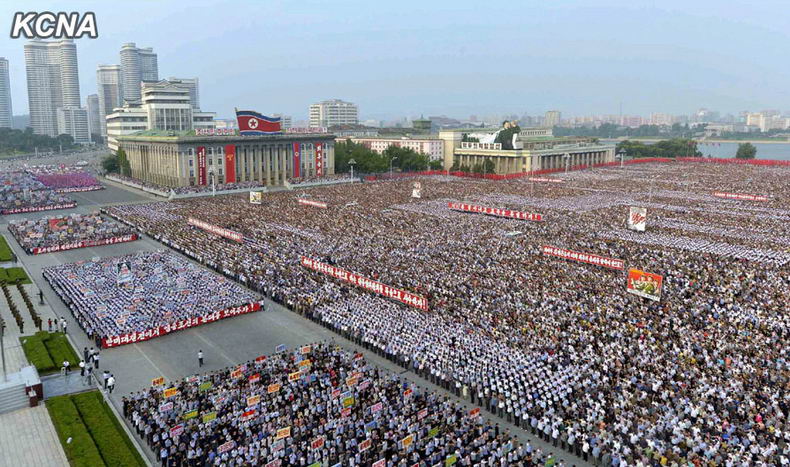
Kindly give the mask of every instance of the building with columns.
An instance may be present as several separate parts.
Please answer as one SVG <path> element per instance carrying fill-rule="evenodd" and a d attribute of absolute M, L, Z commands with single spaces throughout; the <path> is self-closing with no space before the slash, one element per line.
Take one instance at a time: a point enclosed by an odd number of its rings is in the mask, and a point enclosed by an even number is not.
<path fill-rule="evenodd" d="M 480 129 L 441 131 L 438 136 L 444 143 L 444 169 L 449 170 L 454 166 L 466 166 L 472 168 L 489 160 L 494 163 L 494 173 L 500 175 L 512 174 L 550 169 L 560 169 L 580 165 L 590 165 L 615 161 L 615 145 L 599 144 L 595 138 L 567 137 L 562 138 L 552 137 L 550 129 L 537 129 L 527 128 L 521 130 L 514 149 L 505 151 L 500 143 L 463 142 L 463 134 L 469 135 L 478 133 Z"/>
<path fill-rule="evenodd" d="M 125 152 L 130 164 L 131 176 L 140 180 L 170 187 L 211 184 L 212 176 L 217 183 L 234 182 L 245 182 L 256 181 L 266 186 L 283 186 L 288 179 L 334 175 L 334 134 L 305 134 L 289 133 L 277 135 L 253 136 L 238 136 L 236 130 L 221 131 L 212 129 L 185 132 L 145 131 L 118 137 L 118 144 Z M 205 155 L 205 162 L 201 163 L 201 153 Z M 201 166 L 205 172 L 201 177 Z"/>

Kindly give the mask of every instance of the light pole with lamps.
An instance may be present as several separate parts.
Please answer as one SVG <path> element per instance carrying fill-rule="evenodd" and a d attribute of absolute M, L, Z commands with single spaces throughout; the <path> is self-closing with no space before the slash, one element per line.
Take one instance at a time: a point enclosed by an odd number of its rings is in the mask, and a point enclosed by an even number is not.
<path fill-rule="evenodd" d="M 348 161 L 351 171 L 351 178 L 353 181 L 354 175 L 354 166 L 356 163 L 356 162 L 353 158 Z"/>

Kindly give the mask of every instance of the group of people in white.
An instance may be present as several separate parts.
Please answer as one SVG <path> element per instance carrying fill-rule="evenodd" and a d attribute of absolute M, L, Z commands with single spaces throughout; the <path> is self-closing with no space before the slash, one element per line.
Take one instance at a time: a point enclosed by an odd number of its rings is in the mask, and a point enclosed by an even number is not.
<path fill-rule="evenodd" d="M 47 217 L 36 219 L 30 219 L 14 220 L 9 222 L 8 229 L 14 237 L 26 251 L 31 252 L 35 249 L 55 249 L 87 243 L 91 245 L 114 239 L 121 239 L 128 236 L 135 235 L 135 230 L 127 225 L 103 218 L 97 213 L 89 214 L 72 214 L 67 216 Z"/>
<path fill-rule="evenodd" d="M 44 277 L 58 294 L 70 307 L 77 321 L 86 333 L 95 339 L 99 339 L 155 329 L 187 319 L 205 316 L 218 311 L 258 301 L 255 295 L 235 282 L 198 266 L 177 255 L 159 251 L 112 257 L 48 267 L 43 270 Z"/>
<path fill-rule="evenodd" d="M 112 207 L 107 211 L 173 247 L 378 351 L 453 391 L 543 437 L 604 465 L 784 465 L 788 463 L 790 361 L 787 357 L 790 325 L 786 243 L 775 240 L 790 237 L 790 223 L 784 222 L 790 200 L 787 169 L 764 167 L 680 164 L 596 169 L 558 183 L 450 180 L 446 177 L 422 179 L 422 199 L 411 199 L 412 180 L 328 187 L 308 192 L 311 198 L 328 204 L 327 210 L 299 204 L 296 193 L 270 193 L 263 206 L 251 206 L 244 195 L 176 201 L 164 213 L 156 204 Z M 624 272 L 541 255 L 544 244 L 623 260 L 626 266 L 663 275 L 661 301 L 651 301 L 626 293 Z M 301 267 L 300 256 L 310 257 L 428 298 L 430 311 L 418 311 Z M 543 223 L 512 220 L 447 210 L 450 200 L 543 214 Z M 625 221 L 629 203 L 649 206 L 646 235 L 626 230 Z M 188 216 L 243 234 L 245 242 L 233 242 L 186 225 Z M 707 197 L 713 189 L 768 195 L 771 201 L 758 204 Z M 746 218 L 753 234 L 735 238 L 712 229 L 742 227 Z M 661 197 L 662 190 L 688 190 L 689 197 Z M 651 216 L 660 217 L 662 223 L 651 226 Z"/>

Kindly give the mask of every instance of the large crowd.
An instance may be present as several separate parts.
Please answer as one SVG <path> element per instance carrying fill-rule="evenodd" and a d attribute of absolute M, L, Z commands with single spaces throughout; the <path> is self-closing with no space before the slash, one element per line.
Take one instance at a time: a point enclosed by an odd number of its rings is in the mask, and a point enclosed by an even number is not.
<path fill-rule="evenodd" d="M 422 179 L 422 199 L 411 199 L 412 180 L 321 188 L 310 192 L 311 198 L 329 204 L 328 210 L 297 204 L 298 193 L 270 193 L 262 206 L 251 206 L 243 195 L 172 202 L 164 212 L 156 204 L 113 207 L 106 211 L 161 241 L 382 353 L 448 388 L 463 390 L 474 402 L 546 438 L 561 441 L 573 451 L 605 465 L 681 464 L 742 466 L 787 464 L 790 439 L 790 335 L 790 261 L 790 194 L 787 168 L 678 164 L 592 170 L 564 175 L 565 183 L 466 181 L 444 177 Z M 626 293 L 624 273 L 540 255 L 543 244 L 622 260 L 630 267 L 663 275 L 661 301 L 651 301 Z M 429 312 L 415 310 L 301 267 L 300 256 L 307 256 L 429 298 Z M 541 213 L 544 222 L 519 221 L 447 210 L 448 200 Z M 244 234 L 244 243 L 232 242 L 186 225 L 188 216 Z M 628 205 L 648 206 L 648 231 L 643 235 L 625 230 Z M 768 195 L 768 202 L 732 201 L 709 196 L 712 190 Z M 666 195 L 680 190 L 689 196 Z"/>
<path fill-rule="evenodd" d="M 20 170 L 15 170 L 0 172 L 0 213 L 7 214 L 68 208 L 76 206 L 75 201 L 62 193 L 77 191 L 89 191 L 101 189 L 102 185 L 93 176 L 79 167 L 47 165 L 43 166 L 26 167 Z"/>
<path fill-rule="evenodd" d="M 80 191 L 97 190 L 102 188 L 100 182 L 91 174 L 79 167 L 55 165 L 28 167 L 27 172 L 44 185 L 54 190 L 71 191 Z"/>
<path fill-rule="evenodd" d="M 96 246 L 116 242 L 136 236 L 135 230 L 124 224 L 103 218 L 98 213 L 86 214 L 74 214 L 63 216 L 16 220 L 9 222 L 8 228 L 12 235 L 28 253 L 52 251 L 90 246 Z"/>
<path fill-rule="evenodd" d="M 167 328 L 166 333 L 176 324 L 206 316 L 230 308 L 257 302 L 257 297 L 246 289 L 222 276 L 204 269 L 174 254 L 163 252 L 148 252 L 48 267 L 43 270 L 43 276 L 71 309 L 78 323 L 89 336 L 98 341 L 112 337 Z M 193 324 L 175 326 L 180 329 Z"/>
<path fill-rule="evenodd" d="M 480 413 L 454 403 L 446 396 L 425 390 L 367 363 L 361 355 L 344 351 L 329 343 L 320 343 L 301 348 L 292 353 L 283 352 L 233 367 L 134 393 L 123 399 L 124 414 L 164 465 L 266 465 L 299 466 L 316 465 L 369 466 L 383 459 L 388 466 L 432 465 L 497 466 L 537 466 L 558 458 L 520 444 L 508 431 L 484 421 Z"/>

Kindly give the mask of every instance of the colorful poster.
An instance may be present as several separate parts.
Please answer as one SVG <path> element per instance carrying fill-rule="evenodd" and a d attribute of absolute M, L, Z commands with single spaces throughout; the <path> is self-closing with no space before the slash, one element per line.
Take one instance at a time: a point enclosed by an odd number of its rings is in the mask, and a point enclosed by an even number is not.
<path fill-rule="evenodd" d="M 165 389 L 163 393 L 163 398 L 168 398 L 176 396 L 179 392 L 177 388 L 173 387 L 170 388 L 166 389 Z"/>
<path fill-rule="evenodd" d="M 188 224 L 222 237 L 241 243 L 243 240 L 243 235 L 240 233 L 217 226 L 191 217 L 188 217 Z"/>
<path fill-rule="evenodd" d="M 177 438 L 184 431 L 184 427 L 183 424 L 180 424 L 175 426 L 170 429 L 170 434 L 171 438 Z"/>
<path fill-rule="evenodd" d="M 414 198 L 421 198 L 421 183 L 419 182 L 414 182 L 411 197 Z"/>
<path fill-rule="evenodd" d="M 236 183 L 236 161 L 235 163 L 236 146 L 232 144 L 229 144 L 224 146 L 225 164 L 225 183 Z"/>
<path fill-rule="evenodd" d="M 236 446 L 235 442 L 231 440 L 223 444 L 218 447 L 218 451 L 219 453 L 223 453 L 231 450 Z"/>
<path fill-rule="evenodd" d="M 291 432 L 291 428 L 289 425 L 289 427 L 278 429 L 276 433 L 276 438 L 277 440 L 286 438 L 290 437 Z"/>
<path fill-rule="evenodd" d="M 207 423 L 216 419 L 217 417 L 217 413 L 216 411 L 212 411 L 203 415 L 202 420 L 203 423 Z"/>
<path fill-rule="evenodd" d="M 281 386 L 279 383 L 273 383 L 275 384 L 270 384 L 267 388 L 267 393 L 271 394 L 280 390 Z"/>
<path fill-rule="evenodd" d="M 293 150 L 293 158 L 292 162 L 293 168 L 293 178 L 301 178 L 301 164 L 302 144 L 297 142 L 293 142 L 292 146 Z"/>
<path fill-rule="evenodd" d="M 316 176 L 321 177 L 324 173 L 324 164 L 323 143 L 319 142 L 314 143 L 315 151 Z"/>
<path fill-rule="evenodd" d="M 250 191 L 249 194 L 249 202 L 252 204 L 258 204 L 258 205 L 262 204 L 263 191 Z"/>
<path fill-rule="evenodd" d="M 261 396 L 256 394 L 257 395 L 247 397 L 246 402 L 248 407 L 254 406 L 261 402 Z"/>
<path fill-rule="evenodd" d="M 413 444 L 414 439 L 414 435 L 410 434 L 401 440 L 401 445 L 402 449 L 406 449 L 408 447 L 412 444 Z"/>
<path fill-rule="evenodd" d="M 153 379 L 152 378 L 151 386 L 154 387 L 158 387 L 163 386 L 165 382 L 165 378 L 160 376 L 160 377 Z"/>
<path fill-rule="evenodd" d="M 394 288 L 376 281 L 342 269 L 303 256 L 301 259 L 302 266 L 322 273 L 367 290 L 422 310 L 428 310 L 428 303 L 426 298 L 403 290 Z"/>
<path fill-rule="evenodd" d="M 542 221 L 542 215 L 537 213 L 530 213 L 505 209 L 487 207 L 456 202 L 448 202 L 448 208 L 452 210 L 457 210 L 465 212 L 478 213 L 498 217 L 503 217 L 521 220 L 538 221 Z"/>
<path fill-rule="evenodd" d="M 198 181 L 198 185 L 207 185 L 207 172 L 206 153 L 206 149 L 203 145 L 196 148 L 197 167 Z"/>
<path fill-rule="evenodd" d="M 570 260 L 577 261 L 613 269 L 620 270 L 624 270 L 624 261 L 622 260 L 603 257 L 597 255 L 585 253 L 544 245 L 542 249 L 543 254 L 547 256 L 552 256 Z"/>
<path fill-rule="evenodd" d="M 194 418 L 196 418 L 198 415 L 198 411 L 197 409 L 193 409 L 183 414 L 183 418 L 184 420 L 188 420 Z"/>
<path fill-rule="evenodd" d="M 319 449 L 324 446 L 325 442 L 325 438 L 324 436 L 320 436 L 311 442 L 311 449 L 316 450 L 314 449 Z"/>
<path fill-rule="evenodd" d="M 132 272 L 131 263 L 127 261 L 123 261 L 117 265 L 117 284 L 119 285 L 131 282 L 133 280 L 134 276 Z"/>
<path fill-rule="evenodd" d="M 627 292 L 655 301 L 660 301 L 663 278 L 661 275 L 645 272 L 635 269 L 630 269 L 628 273 L 627 284 Z"/>
<path fill-rule="evenodd" d="M 627 221 L 628 229 L 641 232 L 644 232 L 646 228 L 646 218 L 647 210 L 646 208 L 636 207 L 629 207 L 629 215 Z"/>

